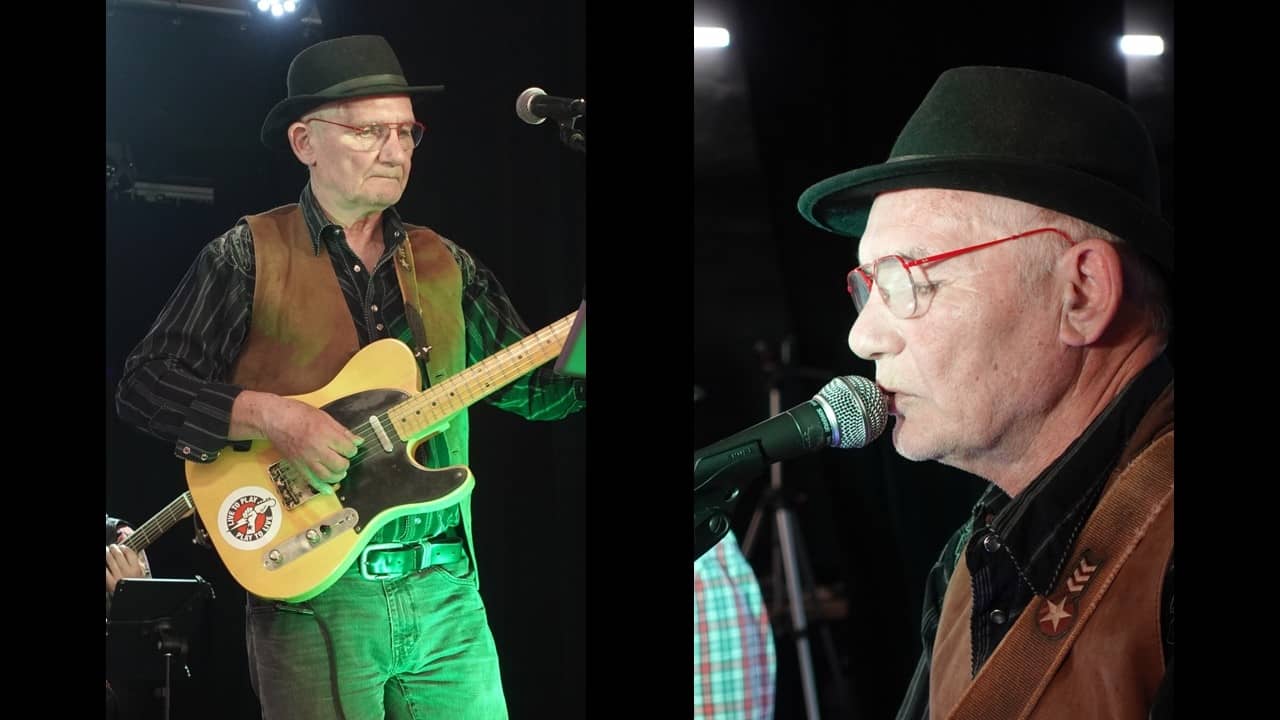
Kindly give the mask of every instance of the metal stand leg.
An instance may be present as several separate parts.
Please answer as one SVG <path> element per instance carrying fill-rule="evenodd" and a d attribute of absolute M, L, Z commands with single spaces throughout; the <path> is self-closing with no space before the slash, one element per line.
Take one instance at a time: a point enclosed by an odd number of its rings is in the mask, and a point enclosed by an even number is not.
<path fill-rule="evenodd" d="M 774 583 L 773 608 L 782 607 L 784 591 L 795 638 L 806 716 L 810 720 L 819 720 L 820 712 L 813 660 L 809 640 L 809 630 L 805 600 L 813 586 L 813 577 L 799 529 L 799 523 L 782 490 L 781 465 L 776 463 L 770 467 L 771 481 L 766 496 L 755 509 L 742 543 L 743 553 L 749 556 L 758 536 L 766 509 L 772 505 L 777 539 L 771 550 L 772 577 L 784 579 L 782 584 Z M 819 628 L 830 669 L 836 684 L 839 701 L 843 707 L 848 707 L 842 672 L 837 659 L 829 628 L 823 623 Z M 769 391 L 770 418 L 781 412 L 781 391 L 776 385 Z"/>

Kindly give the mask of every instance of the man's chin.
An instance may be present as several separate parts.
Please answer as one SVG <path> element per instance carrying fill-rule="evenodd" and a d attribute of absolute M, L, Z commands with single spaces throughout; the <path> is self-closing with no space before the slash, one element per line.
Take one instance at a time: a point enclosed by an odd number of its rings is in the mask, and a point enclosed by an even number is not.
<path fill-rule="evenodd" d="M 912 436 L 909 428 L 904 428 L 903 418 L 894 416 L 893 420 L 892 441 L 896 452 L 904 459 L 916 462 L 926 461 L 936 459 L 936 454 L 921 438 Z"/>

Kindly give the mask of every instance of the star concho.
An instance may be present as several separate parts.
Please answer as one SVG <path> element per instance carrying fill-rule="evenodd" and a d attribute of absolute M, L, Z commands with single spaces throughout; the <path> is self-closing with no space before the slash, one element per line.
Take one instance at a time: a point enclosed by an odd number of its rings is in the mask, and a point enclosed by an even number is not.
<path fill-rule="evenodd" d="M 1071 574 L 1067 576 L 1064 587 L 1054 594 L 1042 599 L 1038 612 L 1038 626 L 1041 633 L 1052 640 L 1064 635 L 1073 627 L 1079 611 L 1079 600 L 1091 582 L 1102 563 L 1100 559 L 1090 558 L 1090 551 L 1085 549 Z"/>

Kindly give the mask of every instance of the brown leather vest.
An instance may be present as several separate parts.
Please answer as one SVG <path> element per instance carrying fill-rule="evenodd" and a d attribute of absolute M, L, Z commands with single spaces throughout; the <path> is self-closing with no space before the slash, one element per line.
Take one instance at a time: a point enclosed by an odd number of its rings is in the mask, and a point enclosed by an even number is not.
<path fill-rule="evenodd" d="M 358 336 L 324 244 L 317 255 L 300 208 L 295 203 L 245 218 L 252 232 L 255 257 L 255 282 L 251 327 L 230 381 L 247 389 L 295 396 L 321 388 L 337 375 L 358 349 Z M 425 370 L 432 384 L 465 369 L 465 331 L 461 305 L 462 281 L 460 268 L 442 237 L 428 228 L 406 225 L 411 245 L 418 297 L 430 350 Z M 450 419 L 450 426 L 431 443 L 430 466 L 468 465 L 468 414 L 465 409 Z M 470 536 L 470 497 L 462 502 L 462 519 Z M 388 525 L 374 541 L 390 538 L 401 519 Z"/>
<path fill-rule="evenodd" d="M 969 717 L 1089 718 L 1146 719 L 1164 672 L 1160 619 L 1163 578 L 1173 546 L 1174 504 L 1171 495 L 1164 505 L 1144 508 L 1154 516 L 1049 679 L 1037 678 L 1039 696 L 1027 714 L 1020 715 L 1011 700 L 1008 706 L 968 697 L 962 715 Z M 973 677 L 970 620 L 972 605 L 971 575 L 962 556 L 948 585 L 935 640 L 930 678 L 930 718 L 951 718 L 967 692 L 979 693 Z M 1114 555 L 1090 566 L 1078 541 L 1056 591 L 1047 598 L 1034 597 L 980 671 L 978 676 L 1008 674 L 1007 666 L 1023 662 L 1013 655 L 1037 644 L 1020 642 L 1031 632 L 1064 637 L 1085 603 L 1068 599 L 1078 579 L 1105 572 L 1105 562 L 1122 560 Z M 1130 464 L 1140 473 L 1144 464 L 1153 465 L 1148 456 L 1137 458 L 1141 451 L 1157 444 L 1151 437 L 1166 441 L 1172 455 L 1172 389 L 1167 389 L 1135 432 L 1088 523 L 1093 524 L 1116 509 L 1116 479 Z M 981 698 L 1014 696 L 995 683 L 982 689 Z M 1047 653 L 1053 645 L 1045 643 Z"/>

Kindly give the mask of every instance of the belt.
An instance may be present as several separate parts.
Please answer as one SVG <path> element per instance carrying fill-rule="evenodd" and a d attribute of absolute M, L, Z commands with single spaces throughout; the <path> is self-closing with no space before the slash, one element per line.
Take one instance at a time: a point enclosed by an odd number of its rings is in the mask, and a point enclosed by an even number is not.
<path fill-rule="evenodd" d="M 399 578 L 436 565 L 453 563 L 465 557 L 462 538 L 425 540 L 410 544 L 394 543 L 370 544 L 362 552 L 357 562 L 362 576 L 369 580 L 385 580 Z"/>

